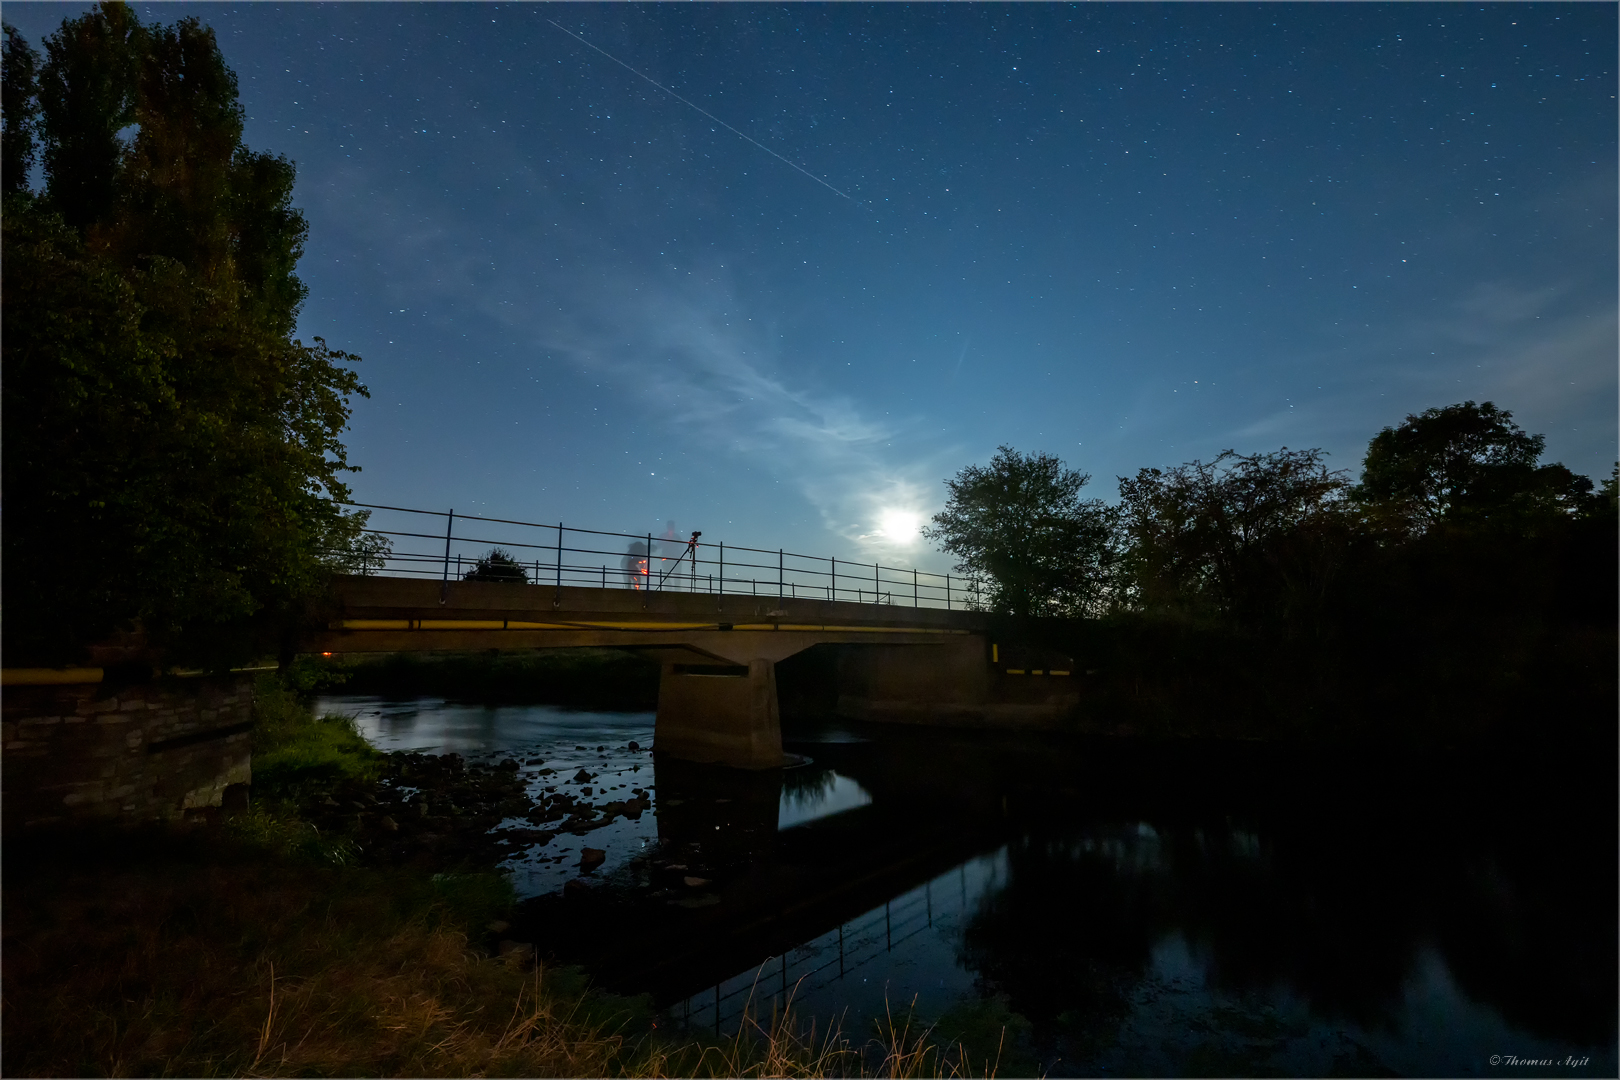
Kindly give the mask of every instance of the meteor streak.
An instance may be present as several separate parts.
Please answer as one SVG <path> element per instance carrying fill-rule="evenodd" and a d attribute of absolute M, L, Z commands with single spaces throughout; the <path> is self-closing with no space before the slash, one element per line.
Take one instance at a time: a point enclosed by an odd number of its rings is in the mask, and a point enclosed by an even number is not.
<path fill-rule="evenodd" d="M 806 176 L 844 198 L 859 205 L 864 205 L 850 196 L 754 139 L 627 64 L 565 27 L 551 20 L 547 20 L 550 24 L 606 57 L 655 87 L 776 158 Z"/>

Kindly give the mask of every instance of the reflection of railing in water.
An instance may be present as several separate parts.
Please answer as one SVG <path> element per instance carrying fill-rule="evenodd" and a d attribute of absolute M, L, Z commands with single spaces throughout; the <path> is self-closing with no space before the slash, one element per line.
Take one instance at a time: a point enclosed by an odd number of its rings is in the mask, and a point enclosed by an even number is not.
<path fill-rule="evenodd" d="M 388 516 L 372 518 L 364 533 L 382 544 L 367 570 L 391 575 L 429 577 L 447 581 L 463 577 L 490 548 L 505 548 L 530 584 L 747 595 L 793 599 L 818 599 L 894 605 L 969 610 L 979 608 L 979 583 L 950 575 L 824 557 L 698 541 L 696 532 L 690 539 L 627 534 L 445 512 L 356 503 L 346 504 Z M 411 524 L 418 518 L 394 519 L 393 514 L 446 519 L 443 532 L 414 531 Z M 477 522 L 478 536 L 455 535 L 458 523 Z"/>
<path fill-rule="evenodd" d="M 687 1026 L 709 1028 L 719 1033 L 736 1032 L 746 1015 L 764 1019 L 781 1014 L 789 999 L 802 1000 L 814 991 L 854 973 L 935 925 L 936 918 L 968 915 L 969 904 L 968 862 L 951 871 L 780 955 L 767 958 L 759 966 L 729 978 L 674 1005 L 666 1012 Z M 983 882 L 974 882 L 972 896 L 976 904 Z M 992 863 L 992 881 L 996 872 Z"/>

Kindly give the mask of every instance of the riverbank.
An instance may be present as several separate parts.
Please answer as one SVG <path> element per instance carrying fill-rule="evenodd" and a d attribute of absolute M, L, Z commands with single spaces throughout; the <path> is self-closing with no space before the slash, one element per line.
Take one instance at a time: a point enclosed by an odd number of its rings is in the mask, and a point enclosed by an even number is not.
<path fill-rule="evenodd" d="M 835 1031 L 801 1036 L 791 1018 L 766 1018 L 728 1039 L 662 1032 L 650 999 L 601 993 L 577 969 L 537 963 L 532 943 L 514 939 L 512 883 L 492 868 L 504 849 L 490 827 L 519 810 L 577 828 L 596 812 L 528 803 L 511 767 L 470 765 L 452 757 L 377 754 L 343 718 L 315 718 L 277 681 L 259 685 L 262 772 L 249 811 L 179 829 L 43 834 L 8 842 L 5 850 L 4 991 L 5 1033 L 0 1062 L 6 1075 L 507 1075 L 540 1076 L 961 1075 L 966 1067 L 924 1029 L 899 1026 L 886 1043 L 855 1043 Z"/>

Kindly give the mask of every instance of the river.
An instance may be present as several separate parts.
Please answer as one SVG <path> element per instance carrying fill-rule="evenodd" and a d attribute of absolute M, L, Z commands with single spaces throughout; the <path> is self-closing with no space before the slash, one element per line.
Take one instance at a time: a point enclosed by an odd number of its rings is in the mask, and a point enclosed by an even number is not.
<path fill-rule="evenodd" d="M 865 1040 L 877 1019 L 909 1012 L 993 1059 L 1009 1075 L 1616 1075 L 1616 885 L 1612 762 L 1553 778 L 1536 762 L 1386 761 L 1256 747 L 1086 741 L 824 723 L 789 725 L 784 736 L 802 765 L 753 775 L 655 758 L 652 715 L 353 697 L 325 697 L 317 707 L 349 714 L 376 747 L 519 761 L 534 794 L 561 791 L 602 802 L 643 796 L 651 810 L 515 852 L 505 864 L 521 898 L 516 927 L 546 956 L 583 965 L 604 988 L 651 995 L 671 1025 L 734 1032 L 747 1014 L 767 1018 L 790 999 L 796 1016 Z M 586 847 L 602 852 L 600 865 L 580 865 Z"/>

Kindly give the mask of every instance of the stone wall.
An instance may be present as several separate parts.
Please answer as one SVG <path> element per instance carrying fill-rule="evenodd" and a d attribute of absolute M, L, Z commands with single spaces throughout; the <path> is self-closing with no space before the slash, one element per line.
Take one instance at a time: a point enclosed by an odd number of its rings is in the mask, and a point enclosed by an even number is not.
<path fill-rule="evenodd" d="M 0 784 L 3 789 L 5 831 L 78 822 L 130 823 L 173 819 L 221 805 L 228 787 L 251 782 L 252 678 L 239 676 L 226 679 L 177 679 L 117 687 L 96 683 L 5 687 L 0 735 Z"/>

